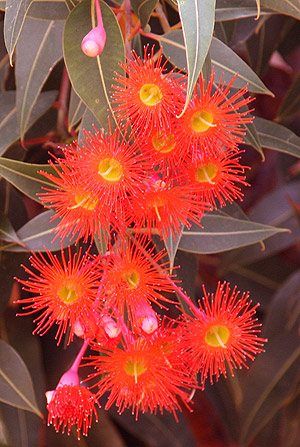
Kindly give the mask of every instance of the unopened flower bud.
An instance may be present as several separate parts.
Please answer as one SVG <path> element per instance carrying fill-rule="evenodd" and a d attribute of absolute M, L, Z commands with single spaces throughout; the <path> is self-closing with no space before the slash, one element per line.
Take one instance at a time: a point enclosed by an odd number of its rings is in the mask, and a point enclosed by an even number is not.
<path fill-rule="evenodd" d="M 68 385 L 76 386 L 80 384 L 80 382 L 77 370 L 70 368 L 67 372 L 63 374 L 57 386 L 57 388 L 61 386 Z"/>
<path fill-rule="evenodd" d="M 141 327 L 144 332 L 148 334 L 150 334 L 157 330 L 158 326 L 158 321 L 156 316 L 154 315 L 151 316 L 143 317 Z"/>
<path fill-rule="evenodd" d="M 121 330 L 120 326 L 110 317 L 109 316 L 106 316 L 102 317 L 102 322 L 103 328 L 105 332 L 109 338 L 116 338 L 120 334 Z"/>
<path fill-rule="evenodd" d="M 92 29 L 83 39 L 81 44 L 81 48 L 85 55 L 86 55 L 93 58 L 94 57 L 99 56 L 102 54 L 106 41 L 106 33 L 104 27 L 98 25 L 98 26 Z"/>

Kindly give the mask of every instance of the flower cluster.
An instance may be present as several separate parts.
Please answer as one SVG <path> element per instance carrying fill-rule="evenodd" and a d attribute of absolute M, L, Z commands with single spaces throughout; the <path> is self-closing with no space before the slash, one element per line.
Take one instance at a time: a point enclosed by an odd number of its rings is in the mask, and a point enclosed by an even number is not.
<path fill-rule="evenodd" d="M 85 143 L 76 142 L 62 149 L 62 156 L 51 159 L 52 170 L 42 173 L 52 184 L 39 196 L 45 206 L 53 210 L 57 225 L 57 236 L 63 241 L 70 237 L 76 246 L 58 254 L 33 254 L 30 267 L 24 267 L 30 278 L 20 281 L 31 296 L 20 301 L 25 315 L 37 314 L 35 332 L 42 336 L 53 326 L 57 327 L 56 339 L 59 345 L 65 335 L 68 344 L 76 337 L 83 338 L 83 345 L 71 368 L 61 378 L 55 390 L 47 393 L 49 421 L 58 430 L 69 432 L 76 425 L 78 435 L 87 433 L 93 418 L 97 419 L 95 407 L 106 396 L 106 410 L 115 404 L 120 412 L 130 409 L 137 419 L 139 413 L 168 411 L 175 415 L 184 406 L 189 407 L 194 390 L 204 386 L 207 378 L 213 381 L 244 366 L 263 350 L 264 339 L 259 337 L 260 326 L 255 315 L 257 305 L 252 305 L 247 293 L 241 294 L 227 283 L 218 284 L 215 293 L 209 294 L 203 287 L 203 297 L 197 307 L 181 288 L 167 261 L 165 250 L 157 251 L 152 239 L 154 233 L 164 240 L 171 236 L 178 236 L 183 226 L 200 225 L 204 213 L 243 197 L 242 187 L 247 185 L 239 146 L 243 141 L 246 124 L 251 122 L 247 106 L 251 101 L 246 88 L 233 91 L 234 78 L 227 84 L 218 81 L 213 74 L 207 82 L 201 75 L 185 114 L 178 118 L 183 107 L 186 76 L 167 70 L 166 64 L 146 49 L 143 60 L 134 54 L 132 59 L 122 65 L 122 73 L 117 74 L 113 87 L 112 102 L 117 128 L 85 133 Z M 80 384 L 77 370 L 88 346 L 95 352 L 84 362 L 95 370 Z M 178 319 L 169 319 L 163 314 L 169 306 L 178 305 L 178 295 L 189 306 Z M 106 247 L 101 254 L 93 255 L 92 248 L 85 252 L 74 248 L 83 241 Z"/>

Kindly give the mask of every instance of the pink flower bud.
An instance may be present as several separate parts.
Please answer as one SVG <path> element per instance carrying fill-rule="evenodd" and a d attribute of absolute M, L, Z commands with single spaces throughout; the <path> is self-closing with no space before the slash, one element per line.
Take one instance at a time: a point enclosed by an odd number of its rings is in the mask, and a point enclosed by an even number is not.
<path fill-rule="evenodd" d="M 102 319 L 102 325 L 105 332 L 109 338 L 116 338 L 120 334 L 121 330 L 120 326 L 109 316 L 103 316 Z"/>
<path fill-rule="evenodd" d="M 142 319 L 142 323 L 141 325 L 142 329 L 145 333 L 150 334 L 157 330 L 158 326 L 158 321 L 155 315 L 151 315 L 153 316 L 148 316 Z"/>
<path fill-rule="evenodd" d="M 102 54 L 106 41 L 106 34 L 105 30 L 103 26 L 98 25 L 98 26 L 92 29 L 83 39 L 81 44 L 81 48 L 85 55 L 92 57 L 100 56 Z"/>

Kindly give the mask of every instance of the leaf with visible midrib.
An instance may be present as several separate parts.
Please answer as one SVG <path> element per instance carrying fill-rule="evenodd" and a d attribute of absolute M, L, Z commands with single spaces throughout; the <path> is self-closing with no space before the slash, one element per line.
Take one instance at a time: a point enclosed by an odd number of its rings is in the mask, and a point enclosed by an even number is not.
<path fill-rule="evenodd" d="M 109 112 L 110 118 L 114 121 L 114 115 L 110 100 L 110 91 L 114 76 L 116 71 L 120 70 L 119 63 L 124 60 L 124 43 L 119 25 L 114 14 L 107 4 L 101 1 L 101 7 L 106 34 L 107 38 L 105 47 L 101 56 L 96 58 L 91 58 L 85 55 L 81 49 L 81 43 L 84 36 L 89 32 L 92 27 L 92 22 L 90 14 L 90 0 L 84 0 L 76 6 L 70 14 L 66 23 L 64 34 L 64 56 L 66 65 L 70 78 L 74 90 L 96 117 L 103 127 L 107 128 L 108 123 L 107 118 Z"/>
<path fill-rule="evenodd" d="M 42 165 L 26 163 L 1 157 L 0 158 L 0 177 L 2 177 L 22 192 L 36 201 L 40 201 L 37 194 L 43 192 L 42 187 L 53 187 L 53 183 L 38 173 L 41 170 L 53 173 L 56 171 L 49 165 Z"/>
<path fill-rule="evenodd" d="M 284 153 L 300 158 L 300 138 L 290 130 L 283 126 L 268 120 L 262 118 L 256 117 L 254 121 L 254 125 L 258 133 L 260 140 L 262 146 L 266 148 L 276 150 L 280 152 Z"/>
<path fill-rule="evenodd" d="M 209 50 L 213 34 L 215 15 L 215 0 L 180 0 L 178 3 L 179 13 L 181 21 L 186 51 L 188 75 L 188 81 L 186 101 L 184 108 L 181 115 L 185 112 L 207 55 Z"/>
<path fill-rule="evenodd" d="M 178 247 L 181 250 L 194 253 L 205 254 L 219 253 L 240 247 L 255 244 L 272 236 L 277 233 L 281 233 L 288 230 L 265 225 L 247 220 L 243 220 L 217 214 L 207 214 L 202 220 L 203 228 L 194 228 L 184 231 Z"/>
<path fill-rule="evenodd" d="M 6 3 L 5 13 L 4 20 L 4 35 L 5 43 L 10 59 L 11 64 L 12 62 L 12 56 L 23 26 L 27 11 L 29 7 L 33 0 L 7 0 Z"/>
<path fill-rule="evenodd" d="M 16 66 L 16 83 L 17 87 L 16 92 L 17 109 L 18 119 L 20 126 L 20 134 L 22 140 L 24 137 L 33 108 L 38 98 L 42 88 L 53 68 L 62 57 L 62 47 L 61 42 L 64 23 L 61 21 L 36 20 L 37 19 L 27 18 L 24 24 L 20 38 L 16 48 L 17 57 Z"/>
<path fill-rule="evenodd" d="M 31 378 L 27 368 L 25 364 L 17 352 L 12 347 L 2 340 L 0 340 L 0 401 L 21 409 L 27 410 L 34 413 L 43 419 L 43 416 L 37 406 Z"/>

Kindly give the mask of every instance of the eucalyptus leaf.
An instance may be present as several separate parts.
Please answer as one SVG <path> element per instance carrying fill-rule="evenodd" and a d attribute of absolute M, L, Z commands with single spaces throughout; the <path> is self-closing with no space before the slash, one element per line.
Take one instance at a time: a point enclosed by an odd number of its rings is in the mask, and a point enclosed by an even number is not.
<path fill-rule="evenodd" d="M 56 63 L 62 58 L 62 45 L 61 45 L 63 29 L 63 22 L 59 21 L 50 21 L 27 18 L 24 24 L 20 38 L 16 49 L 17 59 L 16 63 L 17 109 L 18 118 L 20 126 L 20 134 L 23 140 L 33 108 L 44 84 Z"/>
<path fill-rule="evenodd" d="M 206 214 L 202 220 L 202 224 L 203 228 L 192 227 L 191 230 L 184 230 L 178 248 L 184 251 L 201 254 L 208 254 L 224 252 L 239 247 L 255 244 L 260 242 L 276 234 L 288 231 L 284 229 L 268 226 L 247 220 L 238 219 L 219 214 Z"/>
<path fill-rule="evenodd" d="M 261 8 L 267 8 L 278 13 L 291 16 L 299 20 L 300 20 L 300 4 L 299 0 L 260 0 L 261 6 Z"/>
<path fill-rule="evenodd" d="M 6 91 L 4 92 L 0 92 L 0 130 L 1 134 L 0 145 L 0 155 L 3 155 L 8 148 L 16 141 L 20 138 L 20 130 L 17 121 L 17 117 L 16 96 L 14 91 Z M 52 105 L 57 95 L 57 91 L 47 91 L 40 94 L 31 112 L 29 120 L 25 129 L 25 133 Z"/>
<path fill-rule="evenodd" d="M 52 0 L 54 1 L 49 0 L 45 1 L 46 0 L 33 0 L 33 1 L 27 13 L 28 17 L 47 20 L 64 20 L 68 17 L 69 12 L 68 8 L 64 0 Z"/>
<path fill-rule="evenodd" d="M 5 241 L 16 243 L 20 243 L 20 241 L 12 225 L 7 216 L 0 211 L 0 239 L 4 240 Z"/>
<path fill-rule="evenodd" d="M 5 12 L 4 21 L 4 36 L 6 47 L 10 58 L 11 64 L 14 50 L 21 32 L 25 20 L 27 9 L 28 11 L 29 7 L 33 0 L 6 0 Z"/>
<path fill-rule="evenodd" d="M 68 122 L 69 130 L 76 126 L 80 120 L 81 120 L 86 109 L 86 106 L 72 88 L 70 96 L 70 100 L 68 116 Z"/>
<path fill-rule="evenodd" d="M 48 210 L 38 215 L 25 224 L 17 233 L 18 238 L 22 241 L 22 245 L 10 244 L 4 247 L 0 245 L 0 249 L 11 252 L 41 251 L 57 251 L 68 246 L 72 245 L 75 241 L 68 238 L 61 240 L 56 231 L 57 224 L 57 220 L 53 219 L 54 215 L 53 210 Z"/>
<path fill-rule="evenodd" d="M 256 4 L 254 0 L 217 0 L 216 7 L 216 21 L 220 22 L 224 21 L 228 21 L 237 19 L 241 19 L 249 17 L 256 17 L 258 12 Z M 266 8 L 261 8 L 260 15 L 264 15 L 271 12 L 271 10 Z"/>
<path fill-rule="evenodd" d="M 85 104 L 91 110 L 102 126 L 107 128 L 108 122 L 107 118 L 109 113 L 112 121 L 114 120 L 114 115 L 112 109 L 110 95 L 111 86 L 116 71 L 120 70 L 119 63 L 124 60 L 124 44 L 120 28 L 116 18 L 113 12 L 105 2 L 101 0 L 101 7 L 106 34 L 107 38 L 105 47 L 101 56 L 96 58 L 90 58 L 83 53 L 81 49 L 81 43 L 84 36 L 89 32 L 92 27 L 92 20 L 90 14 L 90 0 L 84 0 L 76 6 L 70 14 L 66 23 L 64 34 L 64 56 L 66 65 L 72 85 L 75 91 Z"/>
<path fill-rule="evenodd" d="M 171 272 L 174 266 L 174 262 L 175 258 L 183 231 L 183 226 L 178 233 L 174 235 L 170 234 L 168 237 L 164 237 L 164 243 L 169 257 L 170 265 Z"/>
<path fill-rule="evenodd" d="M 0 401 L 21 409 L 23 409 L 35 413 L 38 417 L 44 418 L 37 406 L 36 400 L 31 378 L 27 368 L 25 364 L 17 352 L 8 344 L 4 341 L 0 339 Z"/>
<path fill-rule="evenodd" d="M 132 8 L 140 20 L 142 28 L 144 28 L 147 24 L 151 15 L 151 14 L 155 7 L 158 2 L 158 0 L 131 0 L 131 4 Z"/>
<path fill-rule="evenodd" d="M 258 357 L 251 369 L 251 374 L 247 374 L 242 383 L 243 398 L 241 406 L 241 438 L 242 444 L 249 445 L 263 428 L 296 392 L 297 385 L 299 378 L 299 360 L 300 356 L 299 335 L 300 311 L 299 304 L 300 276 L 298 271 L 287 280 L 275 295 L 269 309 L 263 335 L 269 339 L 266 345 L 266 352 Z"/>
<path fill-rule="evenodd" d="M 53 187 L 53 184 L 38 172 L 41 170 L 54 173 L 53 169 L 49 164 L 42 165 L 26 163 L 1 157 L 0 158 L 0 177 L 2 177 L 26 195 L 35 200 L 35 201 L 39 201 L 37 194 L 41 193 L 45 187 Z"/>
<path fill-rule="evenodd" d="M 183 1 L 179 0 L 178 5 L 179 13 L 181 21 L 187 61 L 188 79 L 187 93 L 185 105 L 181 115 L 183 114 L 186 109 L 191 98 L 192 94 L 210 47 L 213 34 L 215 14 L 215 0 L 195 0 Z"/>
<path fill-rule="evenodd" d="M 279 108 L 277 115 L 277 121 L 285 121 L 291 118 L 299 112 L 300 108 L 300 73 L 295 78 Z"/>
<path fill-rule="evenodd" d="M 255 127 L 258 133 L 261 144 L 264 148 L 268 148 L 300 158 L 300 137 L 299 137 L 291 131 L 285 127 L 281 125 L 265 119 L 257 117 L 254 122 Z"/>
<path fill-rule="evenodd" d="M 237 75 L 234 85 L 237 88 L 244 87 L 247 83 L 249 91 L 256 93 L 267 94 L 273 96 L 273 94 L 263 83 L 256 74 L 232 49 L 216 38 L 213 38 L 211 43 L 210 54 L 212 66 L 216 74 L 216 79 L 222 78 L 226 82 L 230 81 L 233 76 Z M 186 69 L 187 64 L 186 62 L 184 42 L 182 32 L 179 30 L 173 30 L 162 36 L 161 41 L 164 53 L 171 61 L 174 65 L 182 69 Z"/>

